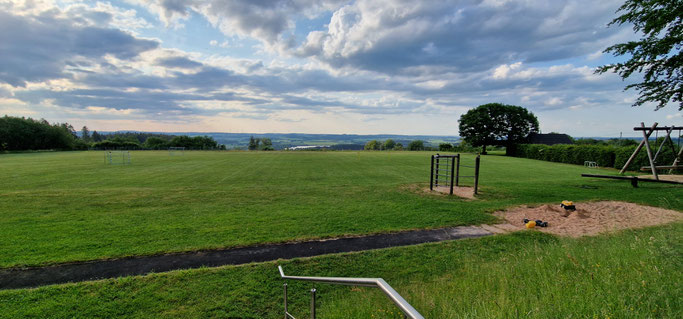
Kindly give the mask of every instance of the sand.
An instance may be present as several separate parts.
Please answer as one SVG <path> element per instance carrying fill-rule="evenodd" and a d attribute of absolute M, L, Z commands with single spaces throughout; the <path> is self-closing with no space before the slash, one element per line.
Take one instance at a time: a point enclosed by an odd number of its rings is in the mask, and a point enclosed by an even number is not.
<path fill-rule="evenodd" d="M 474 187 L 468 187 L 454 186 L 453 191 L 453 195 L 456 196 L 468 199 L 476 199 L 474 192 Z M 450 193 L 450 187 L 434 187 L 433 192 L 438 192 L 439 193 L 449 195 Z M 432 192 L 429 188 L 426 188 L 425 192 Z"/>
<path fill-rule="evenodd" d="M 668 175 L 658 174 L 659 179 L 662 180 L 675 181 L 679 182 L 683 182 L 683 175 Z M 637 177 L 640 178 L 644 178 L 655 179 L 653 175 L 641 175 Z"/>
<path fill-rule="evenodd" d="M 683 213 L 676 211 L 624 202 L 610 201 L 601 201 L 599 202 L 575 202 L 576 211 L 568 212 L 558 204 L 548 204 L 536 207 L 522 206 L 494 213 L 494 215 L 504 218 L 507 222 L 515 228 L 521 230 L 525 229 L 523 219 L 548 221 L 548 227 L 535 227 L 537 230 L 563 236 L 576 237 L 587 236 L 629 228 L 638 228 L 668 223 L 683 220 Z"/>

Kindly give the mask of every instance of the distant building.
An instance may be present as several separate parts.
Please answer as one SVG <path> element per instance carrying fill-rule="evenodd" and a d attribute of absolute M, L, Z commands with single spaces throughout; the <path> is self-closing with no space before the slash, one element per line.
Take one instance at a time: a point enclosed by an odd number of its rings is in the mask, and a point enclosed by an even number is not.
<path fill-rule="evenodd" d="M 527 144 L 543 144 L 547 145 L 564 144 L 573 144 L 573 141 L 569 135 L 565 134 L 554 133 L 544 134 L 534 133 L 530 133 L 527 137 Z"/>

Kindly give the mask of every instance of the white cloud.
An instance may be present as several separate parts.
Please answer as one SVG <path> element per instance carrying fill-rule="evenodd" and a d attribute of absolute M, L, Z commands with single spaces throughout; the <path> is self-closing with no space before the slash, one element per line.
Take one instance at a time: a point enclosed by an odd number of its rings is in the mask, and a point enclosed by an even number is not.
<path fill-rule="evenodd" d="M 491 1 L 315 1 L 311 0 L 271 1 L 130 1 L 150 11 L 169 27 L 181 29 L 161 31 L 158 39 L 141 38 L 156 21 L 149 22 L 139 17 L 138 12 L 108 3 L 62 3 L 60 8 L 45 2 L 15 4 L 0 0 L 0 26 L 15 31 L 0 33 L 0 110 L 30 108 L 34 111 L 100 121 L 108 115 L 123 121 L 127 119 L 153 127 L 165 122 L 176 127 L 218 127 L 209 123 L 229 123 L 246 131 L 273 130 L 288 131 L 300 125 L 305 131 L 332 132 L 447 132 L 457 134 L 457 117 L 471 107 L 491 102 L 521 105 L 537 113 L 570 112 L 582 116 L 604 107 L 631 109 L 634 92 L 620 92 L 625 84 L 615 75 L 595 75 L 592 67 L 577 64 L 595 56 L 607 42 L 628 38 L 628 32 L 605 29 L 603 24 L 611 19 L 616 2 L 610 1 L 593 6 L 591 2 Z M 180 27 L 183 22 L 196 29 L 213 25 L 227 37 L 200 38 L 202 45 L 195 50 L 171 47 L 195 36 Z M 240 46 L 240 39 L 248 37 L 262 41 L 264 54 L 236 58 L 233 52 L 249 50 Z M 309 29 L 301 21 L 330 16 L 325 27 Z M 680 118 L 680 112 L 666 117 Z M 442 124 L 436 120 L 453 119 Z M 579 10 L 591 6 L 592 10 Z"/>

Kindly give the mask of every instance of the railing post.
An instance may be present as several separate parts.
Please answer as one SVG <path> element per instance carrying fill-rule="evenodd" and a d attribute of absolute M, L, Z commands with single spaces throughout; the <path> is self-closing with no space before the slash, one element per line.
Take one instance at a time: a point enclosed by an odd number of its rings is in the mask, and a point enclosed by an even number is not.
<path fill-rule="evenodd" d="M 430 190 L 433 190 L 434 172 L 434 155 L 431 155 L 431 165 L 430 182 Z"/>
<path fill-rule="evenodd" d="M 316 289 L 314 288 L 312 289 L 311 290 L 311 306 L 310 304 L 311 310 L 311 319 L 315 319 L 316 317 Z"/>
<path fill-rule="evenodd" d="M 460 154 L 457 154 L 457 163 L 456 170 L 455 185 L 458 186 L 459 184 L 459 176 L 460 158 Z"/>
<path fill-rule="evenodd" d="M 287 319 L 288 319 L 288 310 L 287 293 L 287 283 L 284 283 L 283 287 L 284 291 L 284 318 Z"/>
<path fill-rule="evenodd" d="M 478 185 L 480 166 L 480 156 L 479 154 L 476 158 L 475 167 L 475 175 L 474 190 L 474 194 L 478 194 Z"/>

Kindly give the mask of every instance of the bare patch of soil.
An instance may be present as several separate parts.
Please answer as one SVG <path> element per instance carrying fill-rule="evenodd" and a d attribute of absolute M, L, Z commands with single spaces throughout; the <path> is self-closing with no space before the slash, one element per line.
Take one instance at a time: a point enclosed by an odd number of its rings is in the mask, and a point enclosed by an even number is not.
<path fill-rule="evenodd" d="M 610 201 L 602 201 L 598 202 L 575 203 L 576 211 L 567 211 L 558 204 L 533 207 L 524 206 L 494 213 L 494 215 L 502 217 L 510 224 L 519 229 L 525 229 L 524 219 L 535 220 L 541 220 L 548 223 L 548 227 L 534 227 L 538 230 L 563 236 L 577 237 L 594 235 L 605 232 L 610 232 L 628 228 L 638 228 L 668 223 L 675 221 L 683 220 L 683 213 L 676 211 L 624 202 Z"/>
<path fill-rule="evenodd" d="M 434 190 L 430 190 L 428 183 L 426 186 L 424 183 L 415 184 L 403 185 L 400 189 L 419 194 L 430 195 L 442 196 L 444 195 L 448 196 L 450 191 L 450 187 L 434 187 Z M 473 187 L 467 187 L 459 186 L 454 188 L 453 195 L 464 199 L 471 200 L 477 199 L 475 196 Z"/>
<path fill-rule="evenodd" d="M 454 186 L 453 191 L 453 195 L 471 200 L 476 199 L 474 192 L 474 188 L 470 187 Z M 427 188 L 423 191 L 427 192 L 435 192 L 447 195 L 451 194 L 450 193 L 450 187 L 434 187 L 433 191 Z"/>

